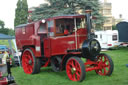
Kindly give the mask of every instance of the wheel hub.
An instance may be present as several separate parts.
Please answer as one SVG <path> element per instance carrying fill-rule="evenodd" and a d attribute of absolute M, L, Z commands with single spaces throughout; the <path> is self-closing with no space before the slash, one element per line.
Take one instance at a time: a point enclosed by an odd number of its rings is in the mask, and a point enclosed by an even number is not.
<path fill-rule="evenodd" d="M 71 70 L 72 73 L 75 73 L 76 72 L 76 68 L 73 67 Z"/>
<path fill-rule="evenodd" d="M 29 65 L 32 65 L 32 60 L 29 60 Z"/>

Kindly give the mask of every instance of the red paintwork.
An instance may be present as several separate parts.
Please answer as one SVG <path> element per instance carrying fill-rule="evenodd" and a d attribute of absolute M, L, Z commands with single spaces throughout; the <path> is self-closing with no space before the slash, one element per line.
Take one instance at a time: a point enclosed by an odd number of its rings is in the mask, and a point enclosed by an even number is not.
<path fill-rule="evenodd" d="M 86 66 L 86 72 L 90 71 L 95 70 L 97 74 L 99 74 L 99 75 L 107 75 L 110 70 L 110 63 L 108 59 L 106 56 L 97 56 L 98 60 L 97 61 L 92 61 L 88 59 L 87 62 L 85 63 L 85 66 Z M 104 60 L 103 60 L 104 57 Z M 106 68 L 108 68 L 106 69 Z M 109 69 L 107 70 L 107 69 Z"/>
<path fill-rule="evenodd" d="M 2 72 L 0 72 L 0 85 L 8 85 L 8 82 L 7 78 L 2 76 Z"/>
<path fill-rule="evenodd" d="M 105 76 L 106 75 L 110 72 L 110 66 L 111 68 L 110 63 L 110 62 L 106 56 L 107 55 L 103 55 L 101 56 L 97 56 L 98 58 L 98 65 L 99 69 L 96 70 L 96 72 L 97 74 Z"/>
<path fill-rule="evenodd" d="M 21 26 L 16 27 L 15 33 L 16 37 L 16 41 L 18 49 L 22 50 L 21 51 L 25 49 L 23 48 L 27 48 L 31 46 L 34 46 L 34 55 L 37 57 L 41 57 L 41 51 L 36 51 L 36 47 L 40 47 L 41 49 L 41 41 L 45 42 L 44 43 L 44 56 L 46 57 L 50 57 L 56 55 L 60 55 L 67 54 L 67 50 L 71 50 L 78 49 L 80 48 L 83 42 L 83 41 L 87 39 L 87 30 L 82 28 L 78 30 L 77 31 L 77 47 L 76 49 L 75 33 L 75 32 L 70 35 L 64 36 L 58 36 L 48 37 L 48 31 L 45 31 L 42 33 L 38 32 L 38 30 L 40 26 L 41 21 L 36 21 L 38 22 L 34 22 L 27 25 Z M 80 15 L 76 16 L 77 15 L 73 16 L 60 16 L 47 19 L 46 20 L 46 21 L 58 19 L 63 18 L 81 18 L 85 17 L 84 15 Z M 52 32 L 54 32 L 55 28 L 56 27 L 52 28 Z M 41 37 L 41 35 L 45 36 L 47 37 Z M 48 28 L 46 29 L 48 30 Z"/>
<path fill-rule="evenodd" d="M 50 55 L 53 56 L 58 55 L 67 54 L 67 50 L 75 50 L 76 49 L 75 34 L 74 32 L 72 35 L 64 36 L 53 37 L 49 39 L 49 43 L 46 44 L 48 45 L 43 44 L 47 47 L 49 46 L 50 49 L 49 49 L 50 50 L 46 52 L 46 51 L 44 52 L 47 53 L 49 52 L 49 55 L 48 56 L 45 54 L 46 57 L 50 57 Z M 85 29 L 80 29 L 78 30 L 77 31 L 77 43 L 78 41 L 77 45 L 78 49 L 77 47 L 78 50 L 80 48 L 80 44 L 81 46 L 82 44 L 84 41 L 85 39 L 86 41 L 87 35 L 86 37 L 87 30 Z M 45 50 L 49 50 L 47 49 L 43 49 Z M 80 53 L 79 51 L 78 53 Z M 48 40 L 47 41 L 48 43 Z M 50 43 L 51 42 L 53 43 Z M 72 43 L 73 42 L 75 43 Z"/>
<path fill-rule="evenodd" d="M 40 36 L 37 35 L 37 30 L 39 27 L 40 22 L 41 21 L 37 22 L 21 27 L 23 26 L 19 27 L 17 27 L 16 31 L 15 29 L 16 41 L 18 49 L 23 50 L 25 46 L 36 46 L 40 47 Z M 41 56 L 41 52 L 40 51 L 36 51 L 35 54 L 36 57 L 40 57 Z"/>
<path fill-rule="evenodd" d="M 34 65 L 34 61 L 31 53 L 29 52 L 31 51 L 25 50 L 22 56 L 22 65 L 25 73 L 30 74 L 32 74 Z M 31 65 L 30 63 L 31 60 Z"/>
<path fill-rule="evenodd" d="M 66 71 L 68 76 L 70 80 L 75 81 L 80 81 L 80 77 L 82 74 L 81 73 L 81 69 L 80 65 L 77 60 L 73 59 L 69 59 L 71 60 L 68 60 L 66 67 Z"/>
<path fill-rule="evenodd" d="M 49 60 L 45 63 L 46 64 L 41 67 L 47 67 L 49 65 L 50 61 L 50 59 L 47 59 Z"/>
<path fill-rule="evenodd" d="M 73 18 L 71 19 L 76 18 L 84 18 L 86 16 L 84 15 L 69 15 L 65 16 L 59 16 L 46 19 L 46 20 L 50 21 L 49 20 L 57 19 L 66 18 Z"/>

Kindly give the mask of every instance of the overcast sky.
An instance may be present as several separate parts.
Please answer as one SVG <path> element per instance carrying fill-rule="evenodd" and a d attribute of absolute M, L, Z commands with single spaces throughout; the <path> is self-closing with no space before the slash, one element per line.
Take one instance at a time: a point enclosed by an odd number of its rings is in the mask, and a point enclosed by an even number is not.
<path fill-rule="evenodd" d="M 0 20 L 3 20 L 5 23 L 5 27 L 12 28 L 14 28 L 14 22 L 15 12 L 16 4 L 18 0 L 1 0 L 0 3 Z M 119 14 L 122 14 L 124 19 L 128 19 L 128 0 L 107 0 L 112 3 L 112 15 L 117 18 L 119 18 Z M 30 7 L 37 6 L 42 3 L 44 3 L 44 0 L 28 0 L 28 6 Z M 105 0 L 101 0 L 99 1 L 103 1 Z"/>

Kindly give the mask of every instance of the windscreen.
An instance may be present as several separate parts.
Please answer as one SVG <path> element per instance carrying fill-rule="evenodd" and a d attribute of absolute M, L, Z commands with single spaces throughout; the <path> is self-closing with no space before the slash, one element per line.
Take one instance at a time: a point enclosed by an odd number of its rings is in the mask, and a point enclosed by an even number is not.
<path fill-rule="evenodd" d="M 76 27 L 77 29 L 84 28 L 85 28 L 86 24 L 85 22 L 85 18 L 76 18 L 76 20 L 72 19 L 57 19 L 56 22 L 56 33 L 64 33 L 65 28 L 66 29 L 70 32 L 74 32 L 75 30 L 75 24 L 76 22 Z"/>

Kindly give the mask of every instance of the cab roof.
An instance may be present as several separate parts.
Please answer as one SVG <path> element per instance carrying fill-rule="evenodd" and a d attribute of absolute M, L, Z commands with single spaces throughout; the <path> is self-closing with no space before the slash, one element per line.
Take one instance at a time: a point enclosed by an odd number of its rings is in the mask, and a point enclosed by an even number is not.
<path fill-rule="evenodd" d="M 68 15 L 56 16 L 51 18 L 45 19 L 47 20 L 60 19 L 65 18 L 65 19 L 69 18 L 73 18 L 71 19 L 76 18 L 84 18 L 86 16 L 84 15 L 78 15 L 74 14 L 76 15 Z"/>
<path fill-rule="evenodd" d="M 86 15 L 81 15 L 75 14 L 73 15 L 67 15 L 57 16 L 50 18 L 45 19 L 46 21 L 58 19 L 66 19 L 71 18 L 69 19 L 78 18 L 84 18 L 85 16 Z M 34 21 L 30 23 L 24 24 L 19 25 L 14 28 L 24 27 L 28 25 L 29 25 L 33 24 L 37 22 L 41 22 L 43 20 L 37 20 L 39 21 Z"/>

